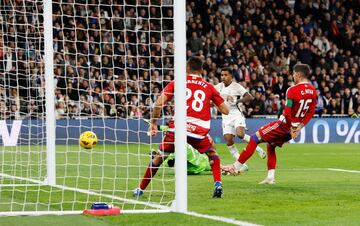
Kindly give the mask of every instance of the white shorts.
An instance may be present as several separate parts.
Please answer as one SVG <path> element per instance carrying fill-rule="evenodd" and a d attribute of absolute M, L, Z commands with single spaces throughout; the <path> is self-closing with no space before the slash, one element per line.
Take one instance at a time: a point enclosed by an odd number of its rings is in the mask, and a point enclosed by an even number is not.
<path fill-rule="evenodd" d="M 222 119 L 223 135 L 227 134 L 231 134 L 235 136 L 236 136 L 236 129 L 237 127 L 241 127 L 246 128 L 245 117 L 244 117 L 240 115 L 235 115 L 237 116 L 229 116 L 224 119 L 224 118 Z"/>

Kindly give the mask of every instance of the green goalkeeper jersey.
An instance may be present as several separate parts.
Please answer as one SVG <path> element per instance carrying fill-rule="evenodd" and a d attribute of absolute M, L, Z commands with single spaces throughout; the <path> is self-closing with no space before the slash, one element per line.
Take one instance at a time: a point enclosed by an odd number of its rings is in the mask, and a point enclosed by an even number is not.
<path fill-rule="evenodd" d="M 198 174 L 204 171 L 210 171 L 211 169 L 208 157 L 206 154 L 202 154 L 195 149 L 190 145 L 188 143 L 187 148 L 187 173 L 191 175 Z M 168 166 L 170 165 L 169 162 L 174 160 L 174 154 L 172 154 L 165 160 L 165 164 Z"/>

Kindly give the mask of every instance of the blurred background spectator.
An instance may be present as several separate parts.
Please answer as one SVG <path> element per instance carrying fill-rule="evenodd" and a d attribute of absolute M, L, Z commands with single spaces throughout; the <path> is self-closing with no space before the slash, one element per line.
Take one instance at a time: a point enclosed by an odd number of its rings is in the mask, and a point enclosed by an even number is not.
<path fill-rule="evenodd" d="M 187 56 L 201 56 L 204 61 L 204 78 L 215 85 L 220 81 L 220 68 L 227 66 L 232 68 L 236 81 L 245 87 L 255 98 L 254 102 L 240 106 L 247 117 L 259 115 L 275 115 L 280 113 L 286 96 L 286 91 L 293 83 L 291 68 L 298 62 L 309 64 L 312 69 L 311 82 L 317 90 L 316 114 L 341 114 L 355 117 L 360 114 L 360 3 L 355 0 L 296 0 L 293 5 L 283 0 L 273 1 L 257 0 L 253 1 L 243 0 L 187 0 L 186 12 L 187 30 Z M 124 0 L 89 0 L 86 5 L 83 0 L 53 0 L 54 71 L 57 118 L 72 117 L 94 117 L 149 118 L 152 104 L 163 88 L 174 79 L 173 14 L 172 0 L 128 0 L 124 6 Z M 32 1 L 3 0 L 0 4 L 0 118 L 34 118 L 43 116 L 44 108 L 44 80 L 42 6 Z M 171 115 L 173 108 L 172 102 L 162 110 L 164 115 Z M 214 107 L 211 112 L 213 118 L 219 115 Z"/>

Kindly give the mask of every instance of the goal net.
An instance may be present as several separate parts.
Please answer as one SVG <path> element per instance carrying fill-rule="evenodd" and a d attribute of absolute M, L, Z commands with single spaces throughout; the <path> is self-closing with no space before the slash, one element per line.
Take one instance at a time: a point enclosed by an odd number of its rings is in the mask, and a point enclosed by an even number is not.
<path fill-rule="evenodd" d="M 137 188 L 152 157 L 149 153 L 158 147 L 163 135 L 152 138 L 147 136 L 148 126 L 144 120 L 150 117 L 152 104 L 166 84 L 174 79 L 174 45 L 173 0 L 53 0 L 51 17 L 45 15 L 44 0 L 2 0 L 0 4 L 0 148 L 0 212 L 5 215 L 18 214 L 35 214 L 59 212 L 66 213 L 77 213 L 89 207 L 94 202 L 105 202 L 118 206 L 125 211 L 169 211 L 175 196 L 174 169 L 161 166 L 142 197 L 136 198 L 132 196 L 133 189 Z M 86 150 L 80 147 L 78 138 L 81 133 L 89 130 L 95 132 L 99 140 L 98 145 L 92 150 Z M 169 102 L 162 112 L 162 124 L 171 116 L 174 102 Z M 51 76 L 45 76 L 47 67 L 45 53 L 53 53 L 53 65 L 50 65 Z M 53 134 L 47 120 L 52 117 L 56 118 Z M 45 23 L 50 18 L 54 27 L 47 28 Z M 49 141 L 54 140 L 56 144 L 55 148 L 51 148 Z M 46 43 L 51 43 L 53 50 L 46 49 Z M 48 104 L 54 102 L 54 112 Z M 49 157 L 55 159 L 56 164 L 49 161 Z M 53 37 L 49 41 L 49 30 Z"/>

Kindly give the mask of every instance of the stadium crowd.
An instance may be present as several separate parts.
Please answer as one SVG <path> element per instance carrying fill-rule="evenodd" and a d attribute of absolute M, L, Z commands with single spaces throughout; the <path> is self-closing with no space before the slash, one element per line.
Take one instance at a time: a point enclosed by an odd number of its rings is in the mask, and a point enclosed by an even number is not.
<path fill-rule="evenodd" d="M 187 30 L 187 56 L 201 56 L 204 60 L 204 78 L 214 84 L 220 83 L 220 71 L 222 67 L 231 67 L 235 80 L 248 89 L 255 99 L 241 106 L 247 117 L 278 114 L 281 110 L 284 103 L 287 88 L 292 85 L 291 68 L 298 62 L 309 64 L 312 69 L 311 81 L 317 90 L 317 114 L 360 116 L 360 10 L 357 0 L 297 0 L 291 8 L 287 1 L 243 0 L 187 0 L 186 12 Z M 172 0 L 135 0 L 102 0 L 100 5 L 98 0 L 54 0 L 53 5 L 54 75 L 56 86 L 56 113 L 58 118 L 83 116 L 104 117 L 149 117 L 151 105 L 167 83 L 174 79 L 173 14 Z M 44 111 L 44 88 L 43 27 L 42 6 L 32 1 L 20 1 L 4 0 L 0 5 L 0 99 L 0 118 L 15 118 L 40 117 Z M 172 102 L 163 111 L 164 115 L 172 115 Z M 214 118 L 219 114 L 214 107 L 211 112 Z"/>

